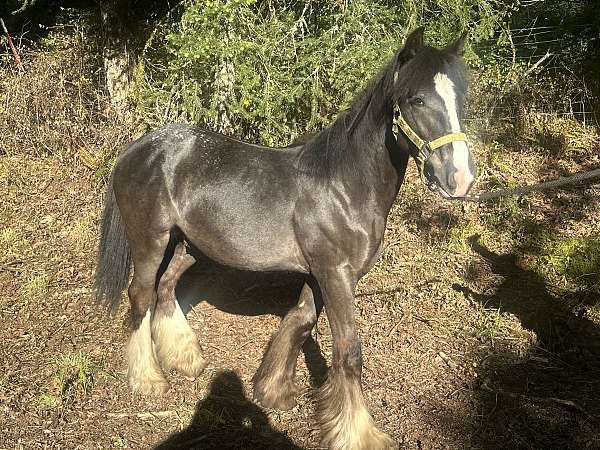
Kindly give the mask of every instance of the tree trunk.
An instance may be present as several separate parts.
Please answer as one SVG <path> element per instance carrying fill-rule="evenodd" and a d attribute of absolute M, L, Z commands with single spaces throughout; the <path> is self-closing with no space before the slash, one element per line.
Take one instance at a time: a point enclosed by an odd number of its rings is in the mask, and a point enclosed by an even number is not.
<path fill-rule="evenodd" d="M 113 108 L 123 120 L 131 120 L 130 95 L 133 85 L 133 70 L 137 59 L 132 49 L 131 39 L 133 35 L 129 18 L 130 4 L 129 0 L 100 0 L 100 8 L 103 36 L 103 59 L 106 87 Z"/>
<path fill-rule="evenodd" d="M 232 114 L 228 105 L 234 94 L 234 84 L 235 74 L 233 62 L 230 57 L 224 57 L 220 59 L 219 68 L 216 73 L 214 85 L 214 98 L 216 102 L 217 115 L 215 125 L 215 130 L 221 133 L 230 135 L 234 133 L 235 129 L 232 119 Z M 230 27 L 228 27 L 224 39 L 225 44 L 228 45 L 232 40 L 232 32 Z"/>

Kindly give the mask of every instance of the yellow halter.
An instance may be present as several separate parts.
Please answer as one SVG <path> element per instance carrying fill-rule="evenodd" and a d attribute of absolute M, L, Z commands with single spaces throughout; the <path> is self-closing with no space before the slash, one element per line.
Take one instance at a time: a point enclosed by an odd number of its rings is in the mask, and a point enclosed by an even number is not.
<path fill-rule="evenodd" d="M 418 150 L 417 154 L 413 155 L 421 176 L 424 181 L 424 166 L 432 151 L 444 145 L 457 141 L 467 141 L 467 137 L 465 133 L 459 132 L 450 133 L 443 136 L 432 141 L 426 141 L 420 138 L 416 132 L 412 129 L 402 116 L 399 106 L 395 103 L 394 108 L 393 128 L 392 129 L 397 140 L 400 129 L 415 146 Z"/>

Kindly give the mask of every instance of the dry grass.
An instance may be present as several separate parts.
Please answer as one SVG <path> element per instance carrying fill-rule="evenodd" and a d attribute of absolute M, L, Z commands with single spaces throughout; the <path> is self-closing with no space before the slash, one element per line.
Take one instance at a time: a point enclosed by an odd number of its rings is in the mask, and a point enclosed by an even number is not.
<path fill-rule="evenodd" d="M 81 164 L 104 175 L 113 157 L 124 144 L 143 131 L 139 125 L 123 122 L 111 106 L 101 87 L 99 49 L 93 47 L 95 41 L 82 31 L 69 34 L 59 33 L 52 34 L 42 44 L 43 51 L 30 50 L 23 53 L 22 57 L 25 67 L 23 73 L 18 73 L 6 58 L 2 69 L 3 75 L 0 81 L 0 132 L 3 136 L 0 153 L 9 155 L 54 156 L 71 164 Z"/>

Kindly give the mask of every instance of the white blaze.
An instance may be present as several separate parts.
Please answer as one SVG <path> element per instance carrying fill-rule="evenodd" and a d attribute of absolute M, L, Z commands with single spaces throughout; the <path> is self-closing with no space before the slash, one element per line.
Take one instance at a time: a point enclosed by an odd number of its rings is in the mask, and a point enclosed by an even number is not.
<path fill-rule="evenodd" d="M 454 194 L 459 196 L 465 194 L 474 178 L 474 176 L 469 167 L 469 150 L 465 141 L 456 141 L 452 143 L 453 151 L 452 159 L 454 167 L 458 170 L 454 175 L 457 188 Z M 453 83 L 446 74 L 438 73 L 434 77 L 434 84 L 436 92 L 443 100 L 450 122 L 451 128 L 451 132 L 461 132 L 456 103 L 456 96 Z"/>

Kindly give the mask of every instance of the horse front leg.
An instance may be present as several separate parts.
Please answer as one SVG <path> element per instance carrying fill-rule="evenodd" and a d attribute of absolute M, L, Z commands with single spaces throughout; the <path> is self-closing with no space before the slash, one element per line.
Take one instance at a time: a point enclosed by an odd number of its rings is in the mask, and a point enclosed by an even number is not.
<path fill-rule="evenodd" d="M 178 281 L 182 274 L 195 263 L 195 258 L 187 252 L 185 244 L 181 242 L 176 245 L 173 256 L 160 280 L 157 291 L 157 303 L 152 322 L 152 337 L 157 357 L 164 370 L 168 372 L 173 368 L 188 378 L 196 378 L 203 370 L 207 364 L 201 353 L 201 349 L 194 332 L 189 325 L 176 297 L 175 290 Z"/>
<path fill-rule="evenodd" d="M 295 396 L 299 393 L 294 381 L 297 359 L 302 346 L 315 324 L 322 309 L 322 299 L 317 285 L 312 281 L 313 287 L 307 282 L 303 287 L 297 305 L 289 311 L 282 321 L 279 329 L 270 342 L 265 352 L 261 363 L 253 379 L 253 396 L 255 401 L 265 407 L 286 410 L 292 409 L 296 405 Z"/>
<path fill-rule="evenodd" d="M 354 314 L 354 289 L 356 281 L 353 275 L 342 269 L 322 273 L 317 276 L 320 285 L 333 339 L 332 365 L 328 373 L 328 377 L 318 393 L 317 410 L 318 420 L 321 427 L 322 444 L 331 449 L 374 450 L 395 448 L 395 443 L 388 435 L 378 430 L 366 406 L 361 387 L 362 358 L 361 345 L 356 329 Z"/>

